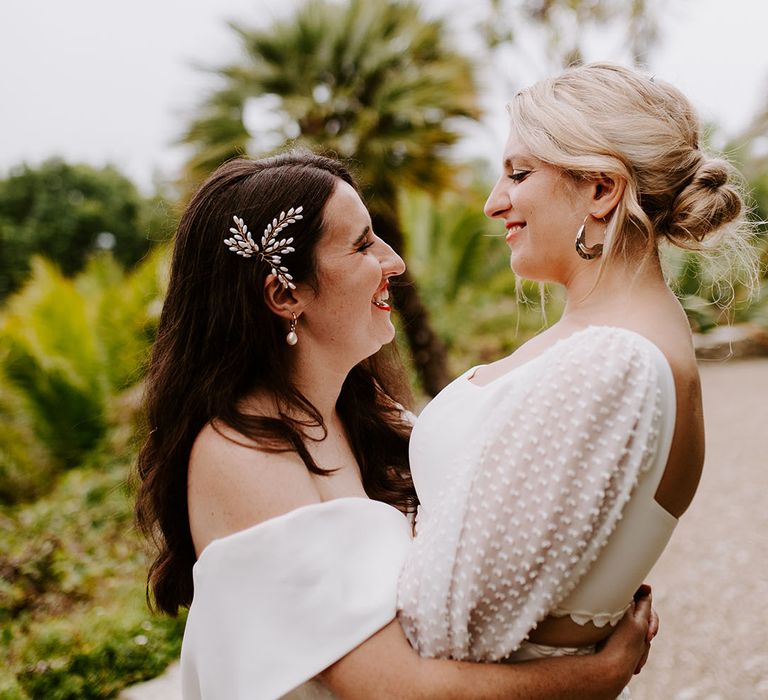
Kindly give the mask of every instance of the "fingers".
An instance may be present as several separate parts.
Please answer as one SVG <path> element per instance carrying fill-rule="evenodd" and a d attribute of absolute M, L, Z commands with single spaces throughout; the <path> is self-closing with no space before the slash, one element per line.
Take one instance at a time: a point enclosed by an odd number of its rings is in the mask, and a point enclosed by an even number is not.
<path fill-rule="evenodd" d="M 658 634 L 660 621 L 657 613 L 655 609 L 651 608 L 651 613 L 646 640 L 650 644 L 654 637 Z"/>
<path fill-rule="evenodd" d="M 635 602 L 641 598 L 653 595 L 652 594 L 652 590 L 650 585 L 646 584 L 642 584 L 637 590 L 634 595 Z"/>
<path fill-rule="evenodd" d="M 649 587 L 647 594 L 643 594 L 638 597 L 638 594 L 642 588 L 635 595 L 634 617 L 639 620 L 643 620 L 650 628 L 651 620 L 653 615 L 652 602 L 652 596 Z"/>
<path fill-rule="evenodd" d="M 648 626 L 646 636 L 646 642 L 649 644 L 658 633 L 660 620 L 658 615 L 652 606 L 652 591 L 650 586 L 646 584 L 642 584 L 638 589 L 634 595 L 635 604 L 635 613 L 637 617 L 638 613 L 641 617 L 645 615 L 645 605 L 640 605 L 646 600 L 650 608 L 647 616 Z"/>
<path fill-rule="evenodd" d="M 646 623 L 647 625 L 645 637 L 645 649 L 633 672 L 634 674 L 638 674 L 647 662 L 649 655 L 651 642 L 658 632 L 659 626 L 659 619 L 658 615 L 652 606 L 652 591 L 650 586 L 643 584 L 634 595 L 635 603 L 634 615 L 636 620 Z"/>
<path fill-rule="evenodd" d="M 650 650 L 650 643 L 646 644 L 646 648 L 644 653 L 638 662 L 636 667 L 633 672 L 633 676 L 639 674 L 642 669 L 647 661 L 649 656 Z"/>

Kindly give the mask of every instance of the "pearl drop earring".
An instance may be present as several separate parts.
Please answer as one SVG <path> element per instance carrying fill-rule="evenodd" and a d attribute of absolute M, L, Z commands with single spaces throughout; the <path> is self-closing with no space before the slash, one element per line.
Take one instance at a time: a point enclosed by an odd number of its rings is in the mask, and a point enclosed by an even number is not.
<path fill-rule="evenodd" d="M 286 336 L 286 341 L 288 345 L 293 346 L 297 344 L 298 340 L 298 336 L 296 332 L 297 323 L 297 319 L 296 315 L 292 311 L 292 318 L 290 322 L 290 328 L 288 333 Z"/>

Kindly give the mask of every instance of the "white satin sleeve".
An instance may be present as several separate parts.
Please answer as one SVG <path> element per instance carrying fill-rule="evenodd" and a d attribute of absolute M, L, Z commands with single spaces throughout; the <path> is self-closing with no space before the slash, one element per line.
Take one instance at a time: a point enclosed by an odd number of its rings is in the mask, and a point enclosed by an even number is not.
<path fill-rule="evenodd" d="M 487 661 L 503 659 L 516 650 L 541 619 L 571 592 L 600 552 L 620 517 L 640 474 L 649 468 L 655 452 L 661 416 L 657 366 L 644 338 L 620 329 L 596 328 L 567 340 L 536 363 L 534 381 L 522 381 L 492 409 L 474 458 L 451 479 L 437 501 L 417 524 L 417 534 L 400 577 L 399 618 L 411 643 L 422 656 Z"/>
<path fill-rule="evenodd" d="M 307 506 L 210 543 L 193 568 L 194 592 L 182 645 L 181 661 L 183 700 L 268 700 L 281 697 L 331 665 L 395 618 L 398 573 L 411 542 L 411 527 L 405 516 L 391 506 L 363 498 L 343 498 Z"/>

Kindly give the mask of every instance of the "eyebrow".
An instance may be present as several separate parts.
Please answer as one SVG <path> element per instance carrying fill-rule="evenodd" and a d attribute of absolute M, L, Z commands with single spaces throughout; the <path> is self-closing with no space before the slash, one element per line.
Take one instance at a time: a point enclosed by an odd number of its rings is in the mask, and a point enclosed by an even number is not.
<path fill-rule="evenodd" d="M 354 241 L 353 246 L 358 246 L 362 244 L 367 237 L 371 229 L 369 225 L 366 225 L 359 237 Z"/>
<path fill-rule="evenodd" d="M 515 159 L 516 160 L 520 161 L 524 164 L 530 164 L 530 158 L 524 155 L 512 155 L 505 157 L 503 163 L 503 167 L 506 169 L 511 170 L 515 169 L 513 164 Z"/>

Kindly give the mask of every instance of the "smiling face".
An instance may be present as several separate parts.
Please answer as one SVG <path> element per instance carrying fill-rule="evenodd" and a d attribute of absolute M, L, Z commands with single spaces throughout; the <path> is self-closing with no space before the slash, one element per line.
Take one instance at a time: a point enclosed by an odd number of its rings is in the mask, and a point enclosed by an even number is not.
<path fill-rule="evenodd" d="M 506 144 L 503 159 L 503 172 L 489 196 L 484 208 L 487 217 L 503 219 L 506 230 L 506 239 L 511 251 L 510 264 L 516 275 L 533 280 L 566 283 L 580 262 L 574 248 L 575 236 L 590 207 L 593 186 L 587 181 L 577 182 L 557 168 L 541 161 L 529 154 L 513 130 Z"/>
<path fill-rule="evenodd" d="M 395 330 L 390 318 L 388 278 L 404 273 L 405 266 L 401 258 L 383 241 L 374 234 L 369 213 L 352 186 L 339 180 L 333 193 L 323 209 L 324 231 L 316 247 L 317 293 L 306 306 L 301 316 L 300 324 L 302 344 L 310 338 L 332 353 L 334 358 L 352 365 L 373 354 L 393 339 Z"/>

